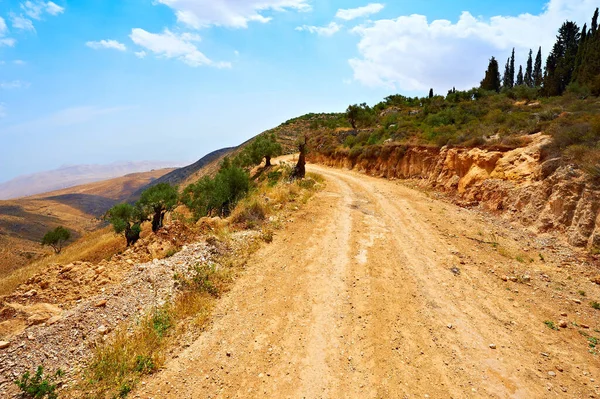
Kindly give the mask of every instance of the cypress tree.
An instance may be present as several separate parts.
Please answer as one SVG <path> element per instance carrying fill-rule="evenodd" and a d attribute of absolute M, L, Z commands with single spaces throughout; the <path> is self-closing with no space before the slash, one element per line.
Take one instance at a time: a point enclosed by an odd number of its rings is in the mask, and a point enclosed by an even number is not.
<path fill-rule="evenodd" d="M 568 85 L 571 81 L 575 65 L 575 61 L 579 46 L 580 36 L 580 32 L 578 27 L 575 22 L 567 21 L 561 27 L 555 44 L 548 58 L 546 66 L 546 77 L 544 81 L 544 91 L 546 95 L 551 96 L 562 95 Z"/>
<path fill-rule="evenodd" d="M 487 71 L 486 71 L 484 79 L 481 82 L 480 88 L 484 90 L 500 92 L 500 84 L 501 84 L 500 80 L 499 66 L 497 61 L 494 56 L 490 60 Z"/>
<path fill-rule="evenodd" d="M 573 75 L 573 80 L 582 85 L 590 87 L 593 94 L 596 95 L 600 94 L 600 31 L 598 28 L 598 7 L 594 14 L 591 27 L 587 32 L 587 36 L 584 40 L 582 36 L 576 61 L 576 69 Z"/>
<path fill-rule="evenodd" d="M 510 58 L 511 57 L 509 57 L 506 62 L 505 69 L 502 81 L 502 88 L 504 89 L 508 89 L 512 87 L 512 84 L 510 84 L 514 81 L 512 80 L 511 79 Z"/>
<path fill-rule="evenodd" d="M 533 77 L 534 86 L 536 87 L 540 87 L 541 86 L 543 82 L 542 65 L 542 56 L 541 47 L 540 47 L 536 57 L 534 68 Z"/>
<path fill-rule="evenodd" d="M 524 82 L 527 86 L 532 87 L 534 86 L 533 75 L 533 65 L 532 54 L 532 50 L 530 49 L 526 67 L 526 70 L 524 78 Z"/>
<path fill-rule="evenodd" d="M 517 76 L 516 83 L 517 86 L 520 86 L 524 84 L 524 78 L 522 64 L 519 69 L 519 72 Z"/>
<path fill-rule="evenodd" d="M 509 81 L 511 89 L 515 84 L 515 50 L 513 47 L 512 54 L 510 60 L 510 77 L 509 75 L 510 83 Z"/>
<path fill-rule="evenodd" d="M 430 99 L 434 97 L 434 92 L 432 87 L 429 92 L 429 97 Z"/>
<path fill-rule="evenodd" d="M 573 82 L 577 82 L 581 73 L 582 65 L 583 67 L 583 62 L 587 48 L 587 24 L 584 24 L 582 29 L 581 36 L 577 53 L 575 60 L 575 64 L 573 74 L 571 81 Z"/>

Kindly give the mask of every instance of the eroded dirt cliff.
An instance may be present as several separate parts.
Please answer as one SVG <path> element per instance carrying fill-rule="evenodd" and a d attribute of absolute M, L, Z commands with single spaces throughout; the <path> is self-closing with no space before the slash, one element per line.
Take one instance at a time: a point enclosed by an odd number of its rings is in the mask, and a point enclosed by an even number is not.
<path fill-rule="evenodd" d="M 586 173 L 558 159 L 546 159 L 542 156 L 543 148 L 551 138 L 539 133 L 522 138 L 528 144 L 517 149 L 503 150 L 472 148 L 439 148 L 400 145 L 391 143 L 372 147 L 355 156 L 349 151 L 337 151 L 330 156 L 317 153 L 310 154 L 309 161 L 330 166 L 352 169 L 374 176 L 403 179 L 422 179 L 423 183 L 433 188 L 456 195 L 461 202 L 473 206 L 478 205 L 521 223 L 537 232 L 554 231 L 565 234 L 570 244 L 579 247 L 600 248 L 600 225 L 598 218 L 600 203 L 600 188 Z"/>

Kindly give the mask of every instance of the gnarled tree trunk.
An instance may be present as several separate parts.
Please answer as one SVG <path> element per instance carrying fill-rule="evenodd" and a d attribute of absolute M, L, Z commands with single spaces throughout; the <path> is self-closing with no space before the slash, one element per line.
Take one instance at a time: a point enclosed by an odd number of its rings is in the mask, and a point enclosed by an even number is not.
<path fill-rule="evenodd" d="M 297 179 L 301 179 L 305 177 L 306 172 L 305 168 L 306 162 L 305 155 L 306 157 L 306 138 L 305 138 L 303 143 L 299 144 L 299 150 L 300 152 L 297 164 L 296 165 L 292 174 L 292 178 Z"/>

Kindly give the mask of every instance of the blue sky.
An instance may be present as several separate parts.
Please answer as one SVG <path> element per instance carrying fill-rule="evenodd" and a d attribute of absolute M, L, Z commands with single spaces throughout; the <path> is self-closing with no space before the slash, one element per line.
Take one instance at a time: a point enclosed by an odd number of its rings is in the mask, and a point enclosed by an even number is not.
<path fill-rule="evenodd" d="M 0 0 L 0 182 L 18 175 L 56 168 L 62 165 L 148 160 L 194 161 L 212 150 L 237 144 L 292 117 L 309 112 L 343 111 L 349 103 L 374 103 L 393 93 L 424 95 L 430 87 L 443 94 L 451 87 L 468 88 L 478 83 L 491 55 L 505 60 L 513 46 L 517 48 L 518 62 L 524 62 L 529 48 L 542 45 L 546 55 L 559 26 L 568 17 L 581 25 L 589 20 L 600 0 L 506 0 L 501 2 L 429 0 L 362 1 L 312 0 L 24 0 Z"/>

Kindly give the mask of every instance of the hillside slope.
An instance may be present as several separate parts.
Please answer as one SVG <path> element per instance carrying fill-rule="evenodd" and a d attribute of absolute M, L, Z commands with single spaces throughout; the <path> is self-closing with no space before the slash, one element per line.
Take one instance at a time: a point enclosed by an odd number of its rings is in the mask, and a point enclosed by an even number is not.
<path fill-rule="evenodd" d="M 42 248 L 39 243 L 44 234 L 49 230 L 58 226 L 64 226 L 73 232 L 73 239 L 98 227 L 101 223 L 97 218 L 115 204 L 124 200 L 140 187 L 144 186 L 171 171 L 173 169 L 164 169 L 149 172 L 132 174 L 109 180 L 14 200 L 0 201 L 0 277 L 4 273 L 17 269 L 49 252 L 48 248 Z"/>
<path fill-rule="evenodd" d="M 206 155 L 194 163 L 193 164 L 176 169 L 145 185 L 139 188 L 132 193 L 130 200 L 137 199 L 143 191 L 152 186 L 162 183 L 167 183 L 174 186 L 178 186 L 185 182 L 193 176 L 200 176 L 211 173 L 214 169 L 218 168 L 218 162 L 237 148 L 233 147 L 231 148 L 225 148 L 214 151 Z"/>

